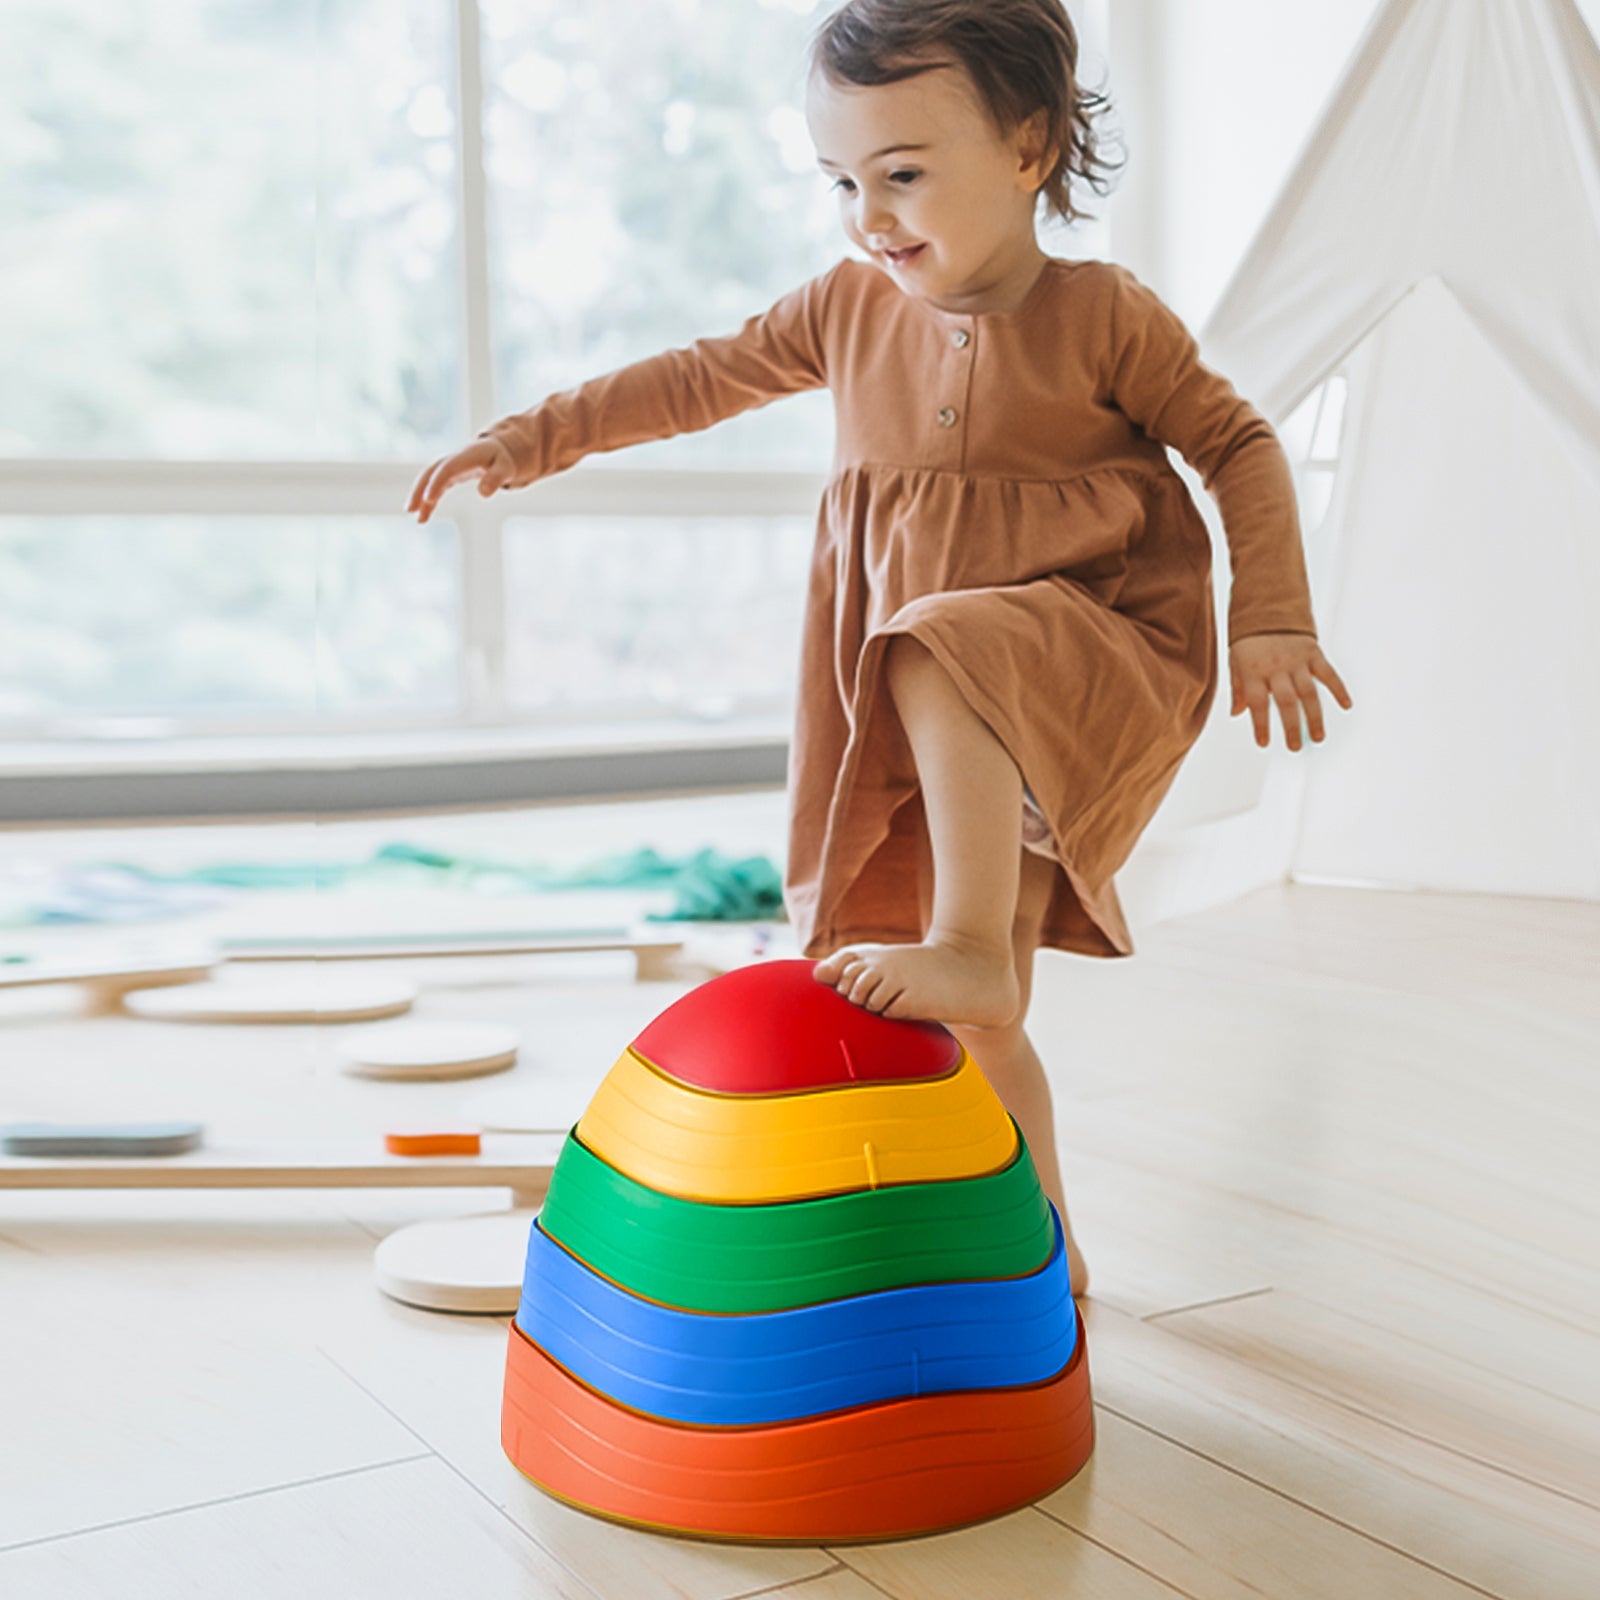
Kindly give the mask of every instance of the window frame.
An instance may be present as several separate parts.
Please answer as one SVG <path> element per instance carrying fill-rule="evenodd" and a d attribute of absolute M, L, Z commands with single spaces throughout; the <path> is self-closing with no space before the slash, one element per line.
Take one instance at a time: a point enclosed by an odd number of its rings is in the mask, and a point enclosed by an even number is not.
<path fill-rule="evenodd" d="M 98 773 L 108 778 L 208 770 L 204 745 L 216 741 L 215 771 L 370 767 L 375 775 L 393 768 L 393 739 L 421 739 L 433 761 L 444 757 L 452 735 L 464 743 L 487 734 L 522 761 L 634 752 L 595 792 L 629 793 L 652 786 L 652 751 L 692 754 L 709 788 L 718 781 L 720 747 L 749 783 L 753 757 L 768 781 L 782 782 L 789 718 L 738 709 L 721 738 L 715 725 L 661 717 L 642 738 L 636 707 L 619 707 L 615 720 L 591 713 L 569 724 L 512 711 L 507 679 L 506 524 L 510 519 L 580 515 L 715 517 L 814 516 L 829 474 L 788 470 L 629 468 L 599 457 L 512 495 L 484 499 L 458 490 L 433 520 L 455 528 L 461 621 L 455 712 L 357 712 L 328 717 L 83 714 L 8 720 L 0 740 L 0 762 L 17 774 L 81 787 Z M 110 459 L 55 456 L 0 459 L 0 506 L 10 515 L 396 516 L 426 462 L 329 459 L 286 461 Z M 485 89 L 479 0 L 452 0 L 460 268 L 461 408 L 470 438 L 503 413 L 495 391 L 490 286 L 489 205 L 484 157 Z M 1086 43 L 1106 36 L 1106 0 L 1086 0 L 1081 28 Z M 43 794 L 20 811 L 0 803 L 0 821 L 47 814 Z"/>

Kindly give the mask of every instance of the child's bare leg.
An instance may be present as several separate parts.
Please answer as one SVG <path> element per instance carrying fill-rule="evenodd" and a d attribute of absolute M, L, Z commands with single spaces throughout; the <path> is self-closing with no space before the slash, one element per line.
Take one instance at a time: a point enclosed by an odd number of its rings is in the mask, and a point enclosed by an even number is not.
<path fill-rule="evenodd" d="M 1030 853 L 1023 853 L 1013 943 L 1021 1000 L 1017 1017 L 999 1027 L 954 1026 L 952 1030 L 975 1060 L 1018 1125 L 1038 1171 L 1042 1188 L 1061 1216 L 1073 1295 L 1083 1295 L 1088 1285 L 1088 1270 L 1073 1234 L 1067 1208 L 1057 1146 L 1051 1091 L 1042 1063 L 1023 1026 L 1031 994 L 1035 953 L 1055 870 L 1054 863 Z"/>
<path fill-rule="evenodd" d="M 1090 1282 L 1090 1272 L 1072 1232 L 1072 1219 L 1067 1212 L 1066 1184 L 1061 1180 L 1061 1158 L 1056 1150 L 1056 1119 L 1044 1065 L 1018 1021 L 1001 1027 L 954 1027 L 953 1031 L 985 1073 L 1005 1109 L 1013 1115 L 1038 1169 L 1038 1181 L 1061 1215 L 1061 1231 L 1066 1236 L 1067 1268 L 1072 1276 L 1072 1294 L 1082 1294 Z"/>
<path fill-rule="evenodd" d="M 1038 1171 L 1042 1188 L 1060 1213 L 1073 1295 L 1080 1296 L 1087 1290 L 1089 1271 L 1072 1231 L 1055 1140 L 1052 1100 L 1044 1069 L 1030 1040 L 1020 1027 L 995 1030 L 953 1029 L 963 1040 L 1002 1101 L 1018 1123 Z M 987 1039 L 973 1035 L 1008 1033 L 1015 1031 L 1015 1040 Z"/>
<path fill-rule="evenodd" d="M 1003 1025 L 1018 1013 L 1019 993 L 1011 936 L 1019 883 L 1022 780 L 1015 763 L 985 722 L 971 709 L 939 662 L 911 635 L 897 635 L 889 641 L 884 667 L 887 684 L 908 737 L 917 769 L 934 861 L 932 918 L 922 944 L 846 946 L 818 964 L 815 974 L 857 1004 L 890 1017 L 992 1026 Z"/>

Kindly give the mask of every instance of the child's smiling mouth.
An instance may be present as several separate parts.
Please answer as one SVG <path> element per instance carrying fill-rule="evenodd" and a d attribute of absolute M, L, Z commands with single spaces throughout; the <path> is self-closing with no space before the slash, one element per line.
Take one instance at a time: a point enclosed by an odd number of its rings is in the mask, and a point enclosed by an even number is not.
<path fill-rule="evenodd" d="M 883 250 L 882 255 L 895 266 L 903 266 L 914 260 L 925 247 L 923 243 L 900 250 Z"/>

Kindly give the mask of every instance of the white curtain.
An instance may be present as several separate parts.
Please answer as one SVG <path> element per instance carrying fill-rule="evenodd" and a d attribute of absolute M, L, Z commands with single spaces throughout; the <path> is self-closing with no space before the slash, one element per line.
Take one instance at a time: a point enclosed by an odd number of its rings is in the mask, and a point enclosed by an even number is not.
<path fill-rule="evenodd" d="M 1572 0 L 1390 0 L 1375 16 L 1315 134 L 1200 337 L 1205 355 L 1278 424 L 1335 370 L 1350 384 L 1333 504 L 1306 541 L 1321 641 L 1356 699 L 1348 714 L 1323 694 L 1328 741 L 1287 753 L 1274 708 L 1272 755 L 1255 750 L 1244 718 L 1229 720 L 1226 662 L 1217 711 L 1123 882 L 1131 913 L 1155 916 L 1281 878 L 1558 897 L 1600 897 L 1600 193 L 1600 51 Z"/>

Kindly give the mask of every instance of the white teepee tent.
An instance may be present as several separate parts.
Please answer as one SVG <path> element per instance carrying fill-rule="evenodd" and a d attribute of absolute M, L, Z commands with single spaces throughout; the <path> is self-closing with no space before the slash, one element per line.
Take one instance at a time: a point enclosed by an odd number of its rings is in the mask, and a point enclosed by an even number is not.
<path fill-rule="evenodd" d="M 1377 13 L 1301 158 L 1200 337 L 1204 355 L 1278 426 L 1330 379 L 1348 385 L 1333 493 L 1320 522 L 1306 509 L 1306 546 L 1321 641 L 1356 702 L 1346 714 L 1322 688 L 1327 741 L 1287 752 L 1276 707 L 1270 753 L 1253 746 L 1247 715 L 1231 719 L 1226 657 L 1213 718 L 1119 884 L 1136 920 L 1197 908 L 1280 879 L 1571 898 L 1600 898 L 1600 51 L 1572 0 L 1389 0 Z M 1213 505 L 1201 504 L 1222 548 Z"/>

